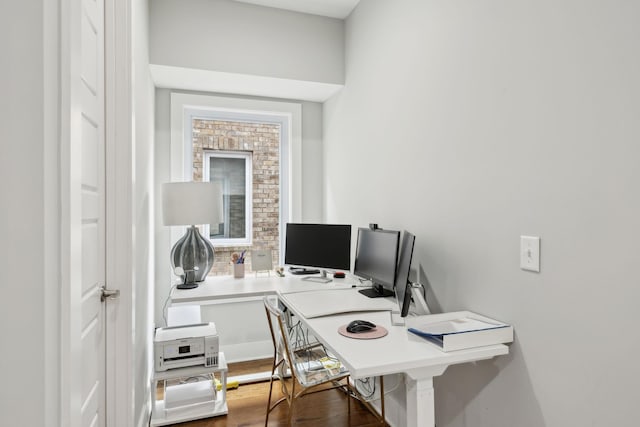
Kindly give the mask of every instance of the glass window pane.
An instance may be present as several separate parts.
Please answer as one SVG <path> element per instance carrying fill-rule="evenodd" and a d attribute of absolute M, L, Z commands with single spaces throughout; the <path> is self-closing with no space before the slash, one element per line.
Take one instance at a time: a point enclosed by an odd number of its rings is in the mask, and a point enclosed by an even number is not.
<path fill-rule="evenodd" d="M 209 176 L 211 182 L 220 182 L 223 190 L 223 202 L 224 222 L 220 224 L 218 228 L 210 227 L 210 238 L 215 239 L 246 238 L 246 207 L 247 203 L 246 196 L 246 159 L 242 158 L 224 157 L 211 157 Z"/>

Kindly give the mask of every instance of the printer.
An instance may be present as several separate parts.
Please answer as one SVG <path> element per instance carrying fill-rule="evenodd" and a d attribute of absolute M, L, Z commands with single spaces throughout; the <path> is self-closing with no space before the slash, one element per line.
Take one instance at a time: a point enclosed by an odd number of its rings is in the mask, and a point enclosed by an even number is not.
<path fill-rule="evenodd" d="M 154 348 L 155 370 L 158 372 L 176 368 L 196 366 L 214 367 L 218 365 L 219 340 L 216 328 L 213 322 L 199 324 L 168 327 L 156 329 L 154 339 Z"/>

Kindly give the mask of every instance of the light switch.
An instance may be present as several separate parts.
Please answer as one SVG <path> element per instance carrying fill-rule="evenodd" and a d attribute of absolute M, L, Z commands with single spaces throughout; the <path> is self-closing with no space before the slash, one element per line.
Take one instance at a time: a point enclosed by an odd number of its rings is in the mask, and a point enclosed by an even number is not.
<path fill-rule="evenodd" d="M 520 247 L 520 269 L 538 272 L 540 271 L 540 238 L 531 236 L 521 236 Z"/>

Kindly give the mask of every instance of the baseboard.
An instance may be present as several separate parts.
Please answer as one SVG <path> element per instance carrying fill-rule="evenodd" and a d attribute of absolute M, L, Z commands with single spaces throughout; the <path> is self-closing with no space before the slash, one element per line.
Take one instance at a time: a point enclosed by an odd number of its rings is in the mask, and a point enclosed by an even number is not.
<path fill-rule="evenodd" d="M 145 427 L 149 426 L 150 421 L 151 417 L 152 405 L 150 399 L 147 399 L 144 406 L 141 409 L 136 423 L 136 427 Z"/>
<path fill-rule="evenodd" d="M 271 340 L 266 340 L 264 341 L 256 341 L 249 343 L 227 344 L 223 344 L 220 349 L 224 352 L 227 363 L 234 363 L 269 358 L 273 357 L 273 344 Z"/>

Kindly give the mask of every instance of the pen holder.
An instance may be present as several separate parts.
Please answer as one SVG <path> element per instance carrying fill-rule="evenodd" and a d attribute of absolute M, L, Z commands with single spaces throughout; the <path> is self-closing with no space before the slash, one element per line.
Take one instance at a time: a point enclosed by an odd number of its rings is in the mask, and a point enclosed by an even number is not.
<path fill-rule="evenodd" d="M 233 269 L 233 277 L 236 278 L 244 278 L 245 274 L 245 267 L 244 263 L 240 264 L 234 263 L 233 265 L 232 263 Z"/>

